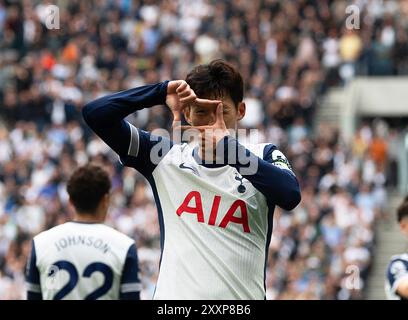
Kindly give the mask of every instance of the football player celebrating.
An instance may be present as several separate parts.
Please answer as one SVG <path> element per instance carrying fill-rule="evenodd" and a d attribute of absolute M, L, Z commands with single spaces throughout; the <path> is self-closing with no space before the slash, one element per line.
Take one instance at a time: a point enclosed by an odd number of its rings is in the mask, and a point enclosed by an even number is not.
<path fill-rule="evenodd" d="M 27 300 L 52 300 L 71 299 L 80 300 L 111 299 L 138 300 L 141 287 L 138 277 L 138 262 L 136 248 L 133 240 L 127 236 L 103 224 L 109 205 L 109 194 L 111 183 L 107 172 L 98 166 L 90 164 L 79 168 L 73 173 L 68 182 L 67 187 L 69 198 L 75 210 L 74 220 L 55 227 L 34 237 L 30 256 L 26 271 L 27 285 Z"/>
<path fill-rule="evenodd" d="M 405 253 L 400 255 L 396 255 L 392 257 L 387 269 L 386 292 L 388 299 L 396 300 L 400 299 L 404 300 L 408 299 L 408 254 Z M 402 233 L 408 238 L 408 196 L 407 196 L 397 210 L 397 217 L 400 227 Z"/>
<path fill-rule="evenodd" d="M 242 77 L 234 67 L 222 60 L 216 60 L 206 65 L 197 66 L 187 75 L 186 80 L 165 81 L 120 92 L 103 97 L 89 103 L 83 109 L 83 115 L 86 122 L 119 156 L 123 164 L 134 168 L 144 175 L 152 187 L 159 215 L 162 254 L 158 280 L 153 299 L 265 299 L 265 276 L 268 249 L 271 237 L 273 213 L 276 205 L 291 211 L 300 201 L 300 191 L 297 179 L 284 155 L 272 144 L 241 144 L 228 129 L 236 130 L 238 121 L 244 117 L 246 109 L 243 101 L 244 89 Z M 143 108 L 149 108 L 157 105 L 165 105 L 171 109 L 176 125 L 183 113 L 187 122 L 199 132 L 199 143 L 176 143 L 166 138 L 138 129 L 124 119 L 130 114 Z"/>

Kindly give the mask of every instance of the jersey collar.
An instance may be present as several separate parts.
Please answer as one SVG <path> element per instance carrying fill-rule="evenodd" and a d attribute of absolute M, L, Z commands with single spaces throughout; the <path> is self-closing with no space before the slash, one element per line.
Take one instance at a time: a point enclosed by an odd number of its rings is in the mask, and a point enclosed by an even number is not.
<path fill-rule="evenodd" d="M 194 159 L 199 165 L 209 168 L 217 168 L 226 166 L 226 164 L 223 164 L 215 163 L 215 161 L 212 163 L 204 162 L 201 158 L 198 153 L 198 146 L 197 146 L 193 149 L 192 154 L 192 155 Z"/>

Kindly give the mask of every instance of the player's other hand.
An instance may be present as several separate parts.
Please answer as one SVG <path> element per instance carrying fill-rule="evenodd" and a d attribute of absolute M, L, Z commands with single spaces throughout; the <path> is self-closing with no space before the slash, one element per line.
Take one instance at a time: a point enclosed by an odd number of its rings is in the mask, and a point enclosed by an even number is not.
<path fill-rule="evenodd" d="M 192 90 L 185 80 L 175 80 L 168 83 L 166 101 L 167 106 L 169 107 L 172 112 L 173 116 L 173 126 L 176 121 L 181 121 L 181 111 L 186 107 L 190 105 L 196 101 L 197 97 L 193 90 Z"/>

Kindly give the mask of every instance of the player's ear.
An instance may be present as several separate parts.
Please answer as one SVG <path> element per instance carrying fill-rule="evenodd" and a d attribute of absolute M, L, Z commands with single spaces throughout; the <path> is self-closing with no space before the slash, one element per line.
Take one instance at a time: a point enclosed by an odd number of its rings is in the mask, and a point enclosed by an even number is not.
<path fill-rule="evenodd" d="M 185 117 L 185 119 L 189 125 L 193 125 L 191 117 L 191 106 L 189 106 L 183 109 L 184 119 Z"/>
<path fill-rule="evenodd" d="M 240 102 L 238 105 L 237 112 L 237 120 L 239 121 L 245 116 L 246 110 L 246 106 L 244 102 Z"/>

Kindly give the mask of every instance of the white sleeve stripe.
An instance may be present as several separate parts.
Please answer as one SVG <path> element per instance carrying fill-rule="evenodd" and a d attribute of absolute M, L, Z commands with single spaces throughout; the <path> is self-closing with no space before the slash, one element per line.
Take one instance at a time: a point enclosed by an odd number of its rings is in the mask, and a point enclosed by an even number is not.
<path fill-rule="evenodd" d="M 39 284 L 35 284 L 28 282 L 26 282 L 27 289 L 28 291 L 40 293 L 41 292 L 41 288 Z"/>
<path fill-rule="evenodd" d="M 139 282 L 135 283 L 130 283 L 122 284 L 120 288 L 120 291 L 123 293 L 134 292 L 138 292 L 142 290 L 142 284 Z"/>
<path fill-rule="evenodd" d="M 129 124 L 131 132 L 131 137 L 128 151 L 128 155 L 136 157 L 138 155 L 139 149 L 139 134 L 137 129 L 131 124 Z"/>

